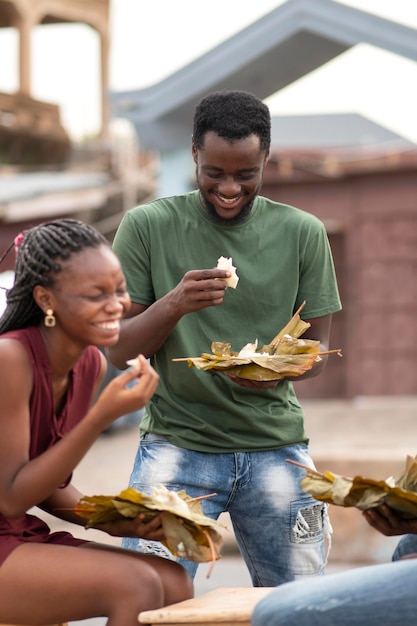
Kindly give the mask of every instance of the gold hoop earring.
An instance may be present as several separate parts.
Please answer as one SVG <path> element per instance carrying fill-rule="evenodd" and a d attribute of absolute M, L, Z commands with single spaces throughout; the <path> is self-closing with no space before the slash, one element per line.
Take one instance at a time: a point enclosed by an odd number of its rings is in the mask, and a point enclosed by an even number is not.
<path fill-rule="evenodd" d="M 44 325 L 47 327 L 54 327 L 56 324 L 56 319 L 53 313 L 53 309 L 47 309 L 44 319 Z"/>

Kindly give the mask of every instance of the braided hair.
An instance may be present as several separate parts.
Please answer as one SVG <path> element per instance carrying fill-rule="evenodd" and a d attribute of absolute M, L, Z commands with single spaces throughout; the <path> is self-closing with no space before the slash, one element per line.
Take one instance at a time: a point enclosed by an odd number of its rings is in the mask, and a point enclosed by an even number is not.
<path fill-rule="evenodd" d="M 54 285 L 54 276 L 63 270 L 59 260 L 67 260 L 71 255 L 89 247 L 110 246 L 109 242 L 97 231 L 92 227 L 78 220 L 67 218 L 63 218 L 43 223 L 24 232 L 17 249 L 14 284 L 7 292 L 7 303 L 6 308 L 0 320 L 0 333 L 23 328 L 34 325 L 38 325 L 42 319 L 43 313 L 32 296 L 34 287 L 38 285 L 49 287 Z"/>

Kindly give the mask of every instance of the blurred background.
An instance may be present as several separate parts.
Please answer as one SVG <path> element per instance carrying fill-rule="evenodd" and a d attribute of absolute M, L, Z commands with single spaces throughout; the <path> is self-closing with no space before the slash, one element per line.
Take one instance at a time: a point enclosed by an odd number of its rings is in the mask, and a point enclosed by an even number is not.
<path fill-rule="evenodd" d="M 271 156 L 265 174 L 262 194 L 314 213 L 324 222 L 332 247 L 344 310 L 334 316 L 331 348 L 342 348 L 343 358 L 334 358 L 320 377 L 295 386 L 305 405 L 313 455 L 319 469 L 383 478 L 399 474 L 408 453 L 414 456 L 413 423 L 417 404 L 415 351 L 417 290 L 417 184 L 417 4 L 408 0 L 259 0 L 255 3 L 212 0 L 209 12 L 192 0 L 137 2 L 125 0 L 0 0 L 0 256 L 19 232 L 46 219 L 71 216 L 92 224 L 111 241 L 125 211 L 159 196 L 187 191 L 195 186 L 190 147 L 192 116 L 197 101 L 209 91 L 226 88 L 252 91 L 267 102 L 273 115 Z M 85 465 L 86 489 L 105 493 L 114 488 L 103 468 L 107 467 L 121 490 L 129 479 L 122 462 L 132 463 L 141 413 L 124 417 L 100 439 Z M 392 544 L 368 529 L 357 511 L 334 510 L 333 562 L 372 562 L 386 559 Z M 0 307 L 4 307 L 5 290 L 13 283 L 14 251 L 9 252 L 0 266 Z M 100 457 L 100 446 L 106 446 L 105 460 Z M 118 372 L 110 367 L 109 378 Z"/>

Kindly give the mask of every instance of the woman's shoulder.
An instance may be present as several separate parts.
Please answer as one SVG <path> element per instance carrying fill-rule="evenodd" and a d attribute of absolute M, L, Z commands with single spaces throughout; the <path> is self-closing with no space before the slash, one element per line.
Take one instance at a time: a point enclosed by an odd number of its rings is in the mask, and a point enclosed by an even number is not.
<path fill-rule="evenodd" d="M 2 354 L 24 353 L 21 351 L 24 351 L 34 358 L 39 357 L 43 351 L 42 348 L 43 344 L 41 336 L 37 327 L 28 327 L 20 329 L 8 331 L 0 335 L 0 350 Z"/>
<path fill-rule="evenodd" d="M 32 380 L 33 372 L 35 365 L 36 351 L 31 350 L 31 346 L 21 338 L 27 338 L 27 333 L 22 333 L 17 330 L 12 332 L 0 335 L 0 377 L 1 381 L 0 388 L 5 392 L 12 393 L 15 382 L 19 381 L 20 390 L 24 385 L 27 380 L 29 385 Z"/>

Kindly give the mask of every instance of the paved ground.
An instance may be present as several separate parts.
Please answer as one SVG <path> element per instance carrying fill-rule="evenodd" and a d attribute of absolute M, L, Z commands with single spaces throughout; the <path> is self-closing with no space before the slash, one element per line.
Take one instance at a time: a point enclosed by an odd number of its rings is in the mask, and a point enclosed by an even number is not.
<path fill-rule="evenodd" d="M 311 437 L 310 450 L 319 470 L 328 470 L 350 476 L 357 474 L 383 479 L 390 475 L 397 476 L 403 467 L 407 455 L 414 456 L 417 452 L 414 436 L 417 411 L 417 396 L 409 398 L 360 398 L 353 401 L 305 401 L 307 431 Z M 101 436 L 74 473 L 74 482 L 85 494 L 116 494 L 127 485 L 138 441 L 138 430 L 135 424 Z M 334 531 L 328 569 L 328 573 L 366 564 L 390 560 L 396 538 L 384 538 L 370 528 L 357 510 L 331 506 L 330 511 Z M 236 551 L 236 546 L 232 532 L 226 532 L 222 559 L 217 562 L 210 578 L 206 578 L 209 566 L 205 564 L 201 565 L 196 580 L 196 595 L 218 587 L 250 586 L 250 580 L 242 560 Z M 77 535 L 118 545 L 120 541 L 93 530 L 76 529 Z M 54 529 L 66 528 L 65 524 L 47 516 L 48 521 Z M 83 622 L 83 626 L 102 626 L 103 620 L 91 620 L 90 625 Z M 228 525 L 228 519 L 226 515 L 223 521 Z"/>

